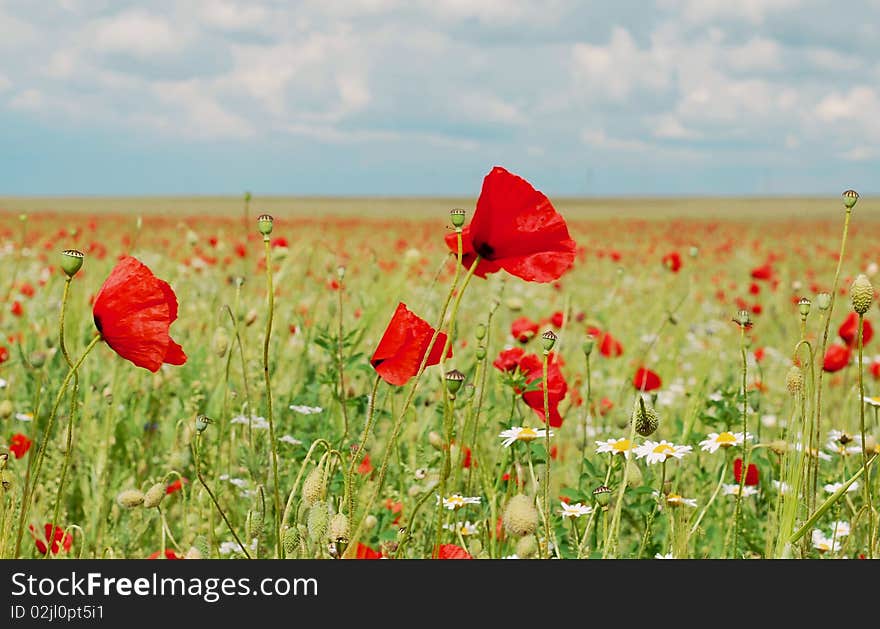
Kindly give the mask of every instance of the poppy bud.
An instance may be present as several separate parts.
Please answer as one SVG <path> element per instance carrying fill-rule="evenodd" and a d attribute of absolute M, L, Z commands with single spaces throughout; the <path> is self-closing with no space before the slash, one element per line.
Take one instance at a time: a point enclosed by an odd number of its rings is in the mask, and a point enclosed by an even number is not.
<path fill-rule="evenodd" d="M 344 279 L 346 270 L 345 266 L 341 265 L 337 267 L 337 276 L 340 281 Z"/>
<path fill-rule="evenodd" d="M 369 514 L 364 519 L 363 525 L 365 530 L 369 531 L 376 527 L 378 523 L 378 520 L 375 515 Z"/>
<path fill-rule="evenodd" d="M 543 343 L 544 353 L 547 354 L 551 351 L 556 342 L 558 338 L 556 334 L 552 330 L 548 330 L 542 334 L 541 338 Z"/>
<path fill-rule="evenodd" d="M 588 358 L 591 354 L 595 345 L 595 337 L 592 335 L 588 335 L 586 339 L 582 344 L 582 350 Z"/>
<path fill-rule="evenodd" d="M 8 419 L 12 414 L 14 409 L 13 404 L 10 399 L 4 399 L 0 404 L 0 419 Z"/>
<path fill-rule="evenodd" d="M 798 305 L 799 311 L 802 319 L 806 319 L 809 314 L 811 307 L 811 300 L 804 297 L 798 300 Z"/>
<path fill-rule="evenodd" d="M 480 540 L 475 538 L 468 542 L 468 552 L 473 556 L 479 555 L 483 550 L 483 546 Z"/>
<path fill-rule="evenodd" d="M 517 542 L 515 549 L 515 555 L 521 559 L 532 559 L 537 555 L 538 549 L 538 544 L 534 535 L 526 535 Z"/>
<path fill-rule="evenodd" d="M 248 539 L 258 538 L 262 536 L 264 529 L 264 516 L 263 512 L 259 510 L 251 511 L 249 510 L 247 514 L 245 528 Z"/>
<path fill-rule="evenodd" d="M 843 200 L 846 208 L 851 209 L 857 202 L 859 198 L 859 194 L 855 190 L 849 189 L 842 193 Z"/>
<path fill-rule="evenodd" d="M 252 200 L 252 193 L 249 191 L 245 191 L 244 196 L 244 200 L 247 204 L 248 203 Z"/>
<path fill-rule="evenodd" d="M 599 506 L 605 508 L 610 504 L 611 496 L 611 489 L 604 485 L 602 485 L 594 489 L 592 493 L 594 499 Z"/>
<path fill-rule="evenodd" d="M 659 417 L 656 411 L 650 405 L 646 405 L 641 395 L 638 399 L 638 404 L 634 411 L 632 419 L 635 425 L 635 429 L 638 434 L 642 436 L 647 437 L 654 433 L 657 429 L 659 424 Z"/>
<path fill-rule="evenodd" d="M 212 338 L 212 350 L 214 351 L 215 355 L 222 358 L 226 353 L 229 347 L 230 339 L 224 327 L 219 327 L 215 332 Z"/>
<path fill-rule="evenodd" d="M 502 518 L 503 525 L 506 531 L 512 535 L 519 537 L 533 534 L 538 526 L 539 515 L 534 503 L 533 499 L 523 494 L 518 494 L 510 499 L 503 513 Z"/>
<path fill-rule="evenodd" d="M 143 504 L 144 500 L 144 494 L 140 491 L 136 489 L 127 489 L 129 490 L 124 490 L 118 494 L 116 500 L 119 505 L 125 508 L 130 509 L 134 508 Z"/>
<path fill-rule="evenodd" d="M 447 390 L 453 398 L 460 389 L 466 377 L 460 371 L 453 369 L 446 373 L 445 377 Z"/>
<path fill-rule="evenodd" d="M 156 483 L 148 489 L 143 498 L 143 506 L 148 509 L 158 507 L 166 494 L 166 485 L 163 483 Z"/>
<path fill-rule="evenodd" d="M 853 310 L 860 315 L 864 315 L 869 309 L 873 301 L 874 295 L 874 291 L 870 281 L 865 274 L 860 274 L 855 280 L 851 286 L 850 293 Z"/>
<path fill-rule="evenodd" d="M 62 251 L 61 262 L 61 267 L 68 277 L 72 277 L 79 271 L 83 264 L 84 260 L 84 254 L 78 250 L 74 249 L 70 249 Z"/>
<path fill-rule="evenodd" d="M 631 489 L 636 489 L 642 486 L 643 482 L 643 475 L 638 465 L 633 460 L 628 460 L 626 464 L 626 468 L 627 486 Z"/>
<path fill-rule="evenodd" d="M 274 220 L 272 216 L 267 214 L 262 214 L 257 219 L 259 232 L 263 235 L 265 240 L 272 233 L 273 223 Z"/>
<path fill-rule="evenodd" d="M 749 328 L 752 324 L 751 316 L 748 310 L 743 309 L 738 311 L 736 318 L 733 321 L 743 328 Z"/>
<path fill-rule="evenodd" d="M 202 414 L 198 414 L 196 418 L 195 423 L 195 427 L 196 431 L 200 434 L 205 431 L 210 423 L 213 423 L 213 420 L 207 416 Z"/>
<path fill-rule="evenodd" d="M 256 321 L 258 314 L 256 309 L 252 309 L 247 312 L 244 321 L 246 326 L 250 326 Z"/>
<path fill-rule="evenodd" d="M 476 325 L 475 330 L 475 338 L 478 340 L 484 340 L 486 333 L 486 326 L 481 323 Z"/>
<path fill-rule="evenodd" d="M 326 482 L 324 471 L 322 467 L 319 465 L 309 473 L 302 485 L 302 499 L 305 506 L 310 507 L 322 498 L 324 494 Z"/>
<path fill-rule="evenodd" d="M 452 223 L 456 230 L 460 230 L 464 224 L 466 215 L 465 209 L 455 208 L 450 213 Z"/>
<path fill-rule="evenodd" d="M 506 305 L 509 310 L 516 312 L 522 310 L 523 306 L 523 300 L 517 297 L 511 297 L 506 300 Z"/>
<path fill-rule="evenodd" d="M 800 367 L 794 365 L 790 368 L 786 378 L 786 386 L 790 394 L 794 396 L 800 392 L 803 386 L 803 373 Z"/>
<path fill-rule="evenodd" d="M 486 351 L 485 347 L 481 346 L 479 346 L 475 351 L 475 355 L 478 360 L 482 360 L 484 359 L 486 355 Z"/>
<path fill-rule="evenodd" d="M 440 434 L 435 431 L 431 431 L 428 435 L 428 440 L 431 446 L 437 450 L 443 450 L 443 440 Z"/>
<path fill-rule="evenodd" d="M 329 520 L 329 509 L 327 503 L 323 502 L 316 502 L 310 509 L 308 514 L 307 521 L 308 534 L 310 539 L 317 544 L 322 543 L 326 534 Z"/>
<path fill-rule="evenodd" d="M 816 298 L 817 304 L 820 310 L 825 311 L 830 307 L 831 301 L 831 294 L 824 292 L 822 292 L 817 294 Z"/>

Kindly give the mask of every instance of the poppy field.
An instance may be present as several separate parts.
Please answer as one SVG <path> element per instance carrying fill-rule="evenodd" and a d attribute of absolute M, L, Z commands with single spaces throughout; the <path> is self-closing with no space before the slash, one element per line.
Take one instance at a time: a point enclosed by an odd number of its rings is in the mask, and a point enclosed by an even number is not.
<path fill-rule="evenodd" d="M 716 211 L 711 200 L 682 202 L 688 211 L 600 211 L 587 215 L 541 193 L 541 183 L 498 166 L 474 176 L 474 202 L 440 211 L 371 212 L 273 210 L 248 193 L 227 212 L 176 212 L 167 207 L 139 212 L 0 208 L 0 538 L 0 558 L 651 559 L 749 558 L 868 559 L 880 554 L 876 457 L 880 452 L 880 354 L 875 337 L 880 226 L 856 191 L 809 202 L 803 215 Z"/>

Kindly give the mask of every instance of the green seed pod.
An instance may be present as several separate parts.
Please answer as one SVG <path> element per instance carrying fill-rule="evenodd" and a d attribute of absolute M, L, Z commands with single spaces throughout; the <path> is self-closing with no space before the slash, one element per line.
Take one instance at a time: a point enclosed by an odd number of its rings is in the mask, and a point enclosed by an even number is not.
<path fill-rule="evenodd" d="M 13 403 L 8 399 L 4 399 L 0 404 L 0 419 L 7 419 L 12 416 L 14 409 Z"/>
<path fill-rule="evenodd" d="M 260 538 L 264 531 L 264 516 L 261 510 L 248 510 L 246 521 L 246 535 L 248 539 Z"/>
<path fill-rule="evenodd" d="M 350 527 L 348 517 L 342 513 L 336 513 L 330 520 L 328 528 L 328 537 L 331 542 L 342 543 L 348 543 L 350 536 Z"/>
<path fill-rule="evenodd" d="M 855 190 L 849 189 L 842 193 L 844 204 L 847 209 L 851 209 L 857 202 L 859 198 L 859 194 Z"/>
<path fill-rule="evenodd" d="M 538 526 L 539 514 L 534 504 L 533 499 L 523 494 L 519 494 L 512 497 L 509 501 L 503 513 L 502 518 L 503 526 L 508 533 L 514 536 L 520 537 L 534 533 Z"/>
<path fill-rule="evenodd" d="M 549 353 L 553 348 L 558 338 L 558 337 L 552 330 L 548 330 L 541 335 L 543 346 L 544 353 Z"/>
<path fill-rule="evenodd" d="M 592 493 L 594 499 L 599 506 L 603 508 L 607 508 L 611 500 L 611 489 L 604 485 L 602 485 L 594 489 Z"/>
<path fill-rule="evenodd" d="M 869 309 L 873 301 L 874 295 L 874 291 L 870 281 L 866 275 L 860 274 L 855 280 L 851 286 L 850 293 L 853 310 L 860 315 L 864 315 Z"/>
<path fill-rule="evenodd" d="M 294 556 L 299 545 L 300 537 L 296 527 L 287 527 L 283 533 L 282 541 L 285 553 L 288 557 Z"/>
<path fill-rule="evenodd" d="M 809 314 L 811 307 L 811 300 L 804 297 L 799 300 L 798 303 L 799 310 L 801 317 L 805 319 Z"/>
<path fill-rule="evenodd" d="M 455 369 L 453 369 L 445 373 L 445 377 L 447 390 L 453 397 L 459 391 L 465 379 L 464 374 Z"/>
<path fill-rule="evenodd" d="M 479 360 L 483 360 L 486 356 L 486 351 L 485 347 L 481 346 L 478 346 L 475 351 L 475 355 L 478 361 Z"/>
<path fill-rule="evenodd" d="M 316 544 L 323 544 L 326 536 L 329 519 L 329 508 L 326 502 L 316 502 L 309 510 L 307 520 L 307 524 L 309 539 Z"/>
<path fill-rule="evenodd" d="M 124 490 L 117 495 L 116 500 L 120 506 L 129 509 L 134 508 L 143 504 L 144 500 L 144 494 L 140 491 L 136 489 L 127 489 L 129 490 Z"/>
<path fill-rule="evenodd" d="M 143 498 L 143 506 L 146 508 L 154 508 L 159 506 L 166 494 L 166 486 L 162 483 L 156 483 L 148 489 Z"/>
<path fill-rule="evenodd" d="M 478 340 L 484 340 L 486 333 L 486 326 L 481 323 L 476 325 L 475 330 L 475 338 Z"/>
<path fill-rule="evenodd" d="M 535 536 L 530 534 L 531 535 L 526 535 L 519 539 L 515 548 L 515 554 L 522 559 L 532 559 L 537 555 L 538 549 L 538 544 Z"/>
<path fill-rule="evenodd" d="M 591 354 L 595 345 L 595 337 L 592 335 L 588 335 L 585 340 L 582 344 L 582 350 L 588 358 Z"/>
<path fill-rule="evenodd" d="M 452 209 L 450 213 L 451 221 L 456 230 L 461 229 L 464 224 L 466 216 L 466 212 L 464 209 L 456 208 Z"/>
<path fill-rule="evenodd" d="M 646 405 L 643 398 L 639 396 L 638 403 L 633 414 L 632 421 L 634 422 L 636 431 L 640 436 L 648 437 L 656 431 L 659 425 L 659 417 L 656 411 L 650 405 Z"/>
<path fill-rule="evenodd" d="M 84 255 L 81 251 L 74 249 L 63 250 L 61 256 L 61 266 L 63 270 L 68 277 L 72 277 L 79 271 L 83 264 L 84 260 Z"/>
<path fill-rule="evenodd" d="M 825 311 L 830 307 L 831 303 L 831 294 L 824 292 L 817 294 L 816 298 L 817 304 L 820 310 Z"/>
<path fill-rule="evenodd" d="M 303 483 L 302 490 L 302 499 L 303 503 L 306 507 L 310 507 L 323 498 L 326 488 L 326 479 L 323 467 L 319 465 L 311 471 Z"/>
<path fill-rule="evenodd" d="M 266 238 L 272 233 L 273 225 L 274 220 L 272 216 L 268 214 L 261 214 L 257 220 L 258 224 L 258 228 L 261 234 Z"/>

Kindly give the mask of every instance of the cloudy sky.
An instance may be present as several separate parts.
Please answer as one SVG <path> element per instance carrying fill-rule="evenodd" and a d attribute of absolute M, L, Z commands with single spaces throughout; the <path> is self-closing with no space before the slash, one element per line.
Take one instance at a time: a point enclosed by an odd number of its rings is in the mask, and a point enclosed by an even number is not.
<path fill-rule="evenodd" d="M 236 194 L 248 188 L 259 194 L 477 194 L 483 176 L 495 163 L 517 172 L 548 193 L 562 195 L 737 194 L 837 194 L 847 187 L 880 194 L 880 0 L 851 0 L 845 3 L 802 0 L 690 0 L 588 1 L 562 0 L 159 0 L 135 3 L 118 0 L 0 0 L 0 194 Z"/>

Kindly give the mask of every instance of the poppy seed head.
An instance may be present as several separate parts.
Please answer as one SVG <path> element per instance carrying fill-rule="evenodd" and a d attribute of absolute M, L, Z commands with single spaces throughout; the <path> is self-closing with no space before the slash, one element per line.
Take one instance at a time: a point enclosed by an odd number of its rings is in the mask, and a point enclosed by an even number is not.
<path fill-rule="evenodd" d="M 166 494 L 166 486 L 162 483 L 156 483 L 148 489 L 143 498 L 143 506 L 146 508 L 155 508 L 159 506 Z"/>
<path fill-rule="evenodd" d="M 257 219 L 259 232 L 263 235 L 265 240 L 272 232 L 274 218 L 268 214 L 262 214 Z"/>
<path fill-rule="evenodd" d="M 449 393 L 454 396 L 460 389 L 465 379 L 464 374 L 455 369 L 453 369 L 445 373 L 446 386 Z"/>
<path fill-rule="evenodd" d="M 794 365 L 790 368 L 786 378 L 786 387 L 791 395 L 797 395 L 801 390 L 803 386 L 803 373 L 800 367 Z"/>
<path fill-rule="evenodd" d="M 604 485 L 594 488 L 592 494 L 594 499 L 598 505 L 604 508 L 608 506 L 610 502 L 611 498 L 611 489 Z"/>
<path fill-rule="evenodd" d="M 638 402 L 634 411 L 632 420 L 635 426 L 635 430 L 640 436 L 648 437 L 656 431 L 659 425 L 659 417 L 657 413 L 651 406 L 646 404 L 640 395 Z"/>
<path fill-rule="evenodd" d="M 544 351 L 545 353 L 549 353 L 553 348 L 558 337 L 552 330 L 548 330 L 541 335 Z"/>
<path fill-rule="evenodd" d="M 817 294 L 816 298 L 817 304 L 820 310 L 825 311 L 830 307 L 831 301 L 831 295 L 826 292 L 822 292 Z"/>
<path fill-rule="evenodd" d="M 845 205 L 847 209 L 851 209 L 857 202 L 859 198 L 859 194 L 855 190 L 849 189 L 842 193 L 843 200 Z"/>
<path fill-rule="evenodd" d="M 807 298 L 803 297 L 798 300 L 798 306 L 801 317 L 805 319 L 809 314 L 811 307 L 811 300 Z"/>
<path fill-rule="evenodd" d="M 131 509 L 143 504 L 144 500 L 144 494 L 140 491 L 136 489 L 127 489 L 129 490 L 124 490 L 118 494 L 116 499 L 118 504 L 124 508 Z"/>
<path fill-rule="evenodd" d="M 68 249 L 63 251 L 62 250 L 61 266 L 68 277 L 72 277 L 79 271 L 83 264 L 84 260 L 84 255 L 81 251 L 74 249 Z"/>
<path fill-rule="evenodd" d="M 456 230 L 460 230 L 464 224 L 465 220 L 466 214 L 465 210 L 460 208 L 456 208 L 451 210 L 450 214 L 452 223 Z"/>

